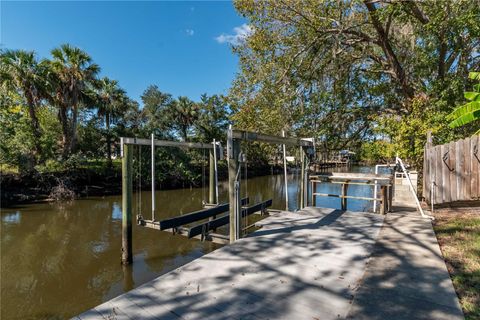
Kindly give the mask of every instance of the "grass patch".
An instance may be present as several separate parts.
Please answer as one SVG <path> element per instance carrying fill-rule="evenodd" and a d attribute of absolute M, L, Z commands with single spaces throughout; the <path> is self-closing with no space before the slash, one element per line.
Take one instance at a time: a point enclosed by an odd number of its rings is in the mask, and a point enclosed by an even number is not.
<path fill-rule="evenodd" d="M 460 300 L 461 305 L 467 320 L 480 319 L 480 207 L 475 208 L 449 208 L 439 209 L 435 214 L 434 229 L 455 288 Z"/>

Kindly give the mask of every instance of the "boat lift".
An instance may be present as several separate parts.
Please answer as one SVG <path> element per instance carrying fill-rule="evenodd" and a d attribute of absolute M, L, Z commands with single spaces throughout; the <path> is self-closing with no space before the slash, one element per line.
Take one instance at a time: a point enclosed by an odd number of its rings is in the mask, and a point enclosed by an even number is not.
<path fill-rule="evenodd" d="M 231 222 L 227 214 L 218 218 L 216 216 L 230 211 L 230 203 L 218 204 L 218 176 L 217 161 L 223 159 L 223 150 L 221 144 L 215 140 L 211 143 L 182 142 L 176 141 L 156 140 L 152 133 L 151 139 L 146 139 L 122 137 L 120 141 L 122 164 L 122 264 L 128 264 L 132 263 L 132 211 L 133 185 L 132 180 L 133 146 L 150 146 L 152 163 L 151 171 L 152 179 L 152 202 L 151 219 L 145 219 L 140 212 L 135 219 L 138 225 L 158 230 L 169 231 L 175 234 L 183 235 L 189 238 L 199 238 L 203 240 L 209 240 L 221 243 L 229 243 L 229 237 L 213 232 L 218 228 Z M 204 209 L 175 217 L 159 221 L 155 216 L 157 212 L 155 197 L 155 147 L 174 147 L 185 148 L 208 149 L 210 154 L 209 160 L 210 164 L 209 183 L 209 202 L 204 204 Z M 245 198 L 240 200 L 241 215 L 246 216 L 256 213 L 264 214 L 272 204 L 272 200 L 267 200 L 248 207 L 249 199 Z M 185 226 L 193 223 L 193 226 Z"/>

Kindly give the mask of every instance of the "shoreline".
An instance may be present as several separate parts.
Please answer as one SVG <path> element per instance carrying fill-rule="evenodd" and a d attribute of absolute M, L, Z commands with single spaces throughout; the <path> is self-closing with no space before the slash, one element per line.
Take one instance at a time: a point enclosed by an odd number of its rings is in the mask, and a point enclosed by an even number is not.
<path fill-rule="evenodd" d="M 61 172 L 34 173 L 21 175 L 9 173 L 0 175 L 0 208 L 13 208 L 18 205 L 60 201 L 67 201 L 89 197 L 96 197 L 118 195 L 122 194 L 121 170 L 109 169 L 102 172 L 95 170 L 82 168 L 74 170 Z M 159 189 L 168 190 L 201 187 L 202 181 L 189 181 L 185 178 L 181 178 L 169 176 L 164 181 L 156 184 Z M 283 173 L 283 169 L 279 166 L 272 167 L 271 165 L 249 168 L 249 178 L 266 175 Z M 227 179 L 227 174 L 226 170 L 219 170 L 219 182 Z M 142 189 L 143 191 L 150 190 L 151 185 L 145 182 Z M 208 183 L 208 174 L 206 178 L 206 183 Z M 134 186 L 136 182 L 134 178 Z"/>

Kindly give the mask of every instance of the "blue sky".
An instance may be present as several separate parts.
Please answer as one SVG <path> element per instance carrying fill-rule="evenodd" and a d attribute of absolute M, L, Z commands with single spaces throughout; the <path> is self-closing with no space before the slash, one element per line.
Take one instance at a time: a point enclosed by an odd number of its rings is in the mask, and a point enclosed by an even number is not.
<path fill-rule="evenodd" d="M 100 2 L 45 1 L 26 2 L 1 0 L 1 43 L 3 48 L 35 50 L 39 57 L 48 57 L 51 49 L 63 43 L 69 43 L 87 51 L 102 69 L 101 75 L 116 79 L 132 98 L 137 100 L 148 85 L 155 84 L 163 91 L 177 96 L 185 95 L 198 102 L 201 94 L 227 93 L 236 72 L 238 59 L 232 54 L 229 43 L 236 41 L 249 31 L 245 20 L 237 14 L 231 2 L 178 1 L 166 2 L 157 1 L 141 2 L 112 1 Z"/>

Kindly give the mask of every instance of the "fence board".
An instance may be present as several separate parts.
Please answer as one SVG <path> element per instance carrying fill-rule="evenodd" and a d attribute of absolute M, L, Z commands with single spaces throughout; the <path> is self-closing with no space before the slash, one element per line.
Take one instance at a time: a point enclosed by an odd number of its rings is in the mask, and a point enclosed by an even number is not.
<path fill-rule="evenodd" d="M 476 138 L 478 139 L 471 139 L 471 151 L 470 155 L 471 163 L 471 178 L 472 176 L 471 183 L 471 194 L 472 198 L 478 198 L 479 196 L 480 181 L 479 174 L 479 160 L 480 156 L 479 145 L 479 137 Z"/>
<path fill-rule="evenodd" d="M 463 140 L 464 144 L 464 151 L 463 155 L 464 161 L 464 185 L 465 189 L 464 198 L 467 199 L 471 199 L 471 184 L 469 178 L 470 180 L 471 164 L 471 157 L 468 155 L 471 155 L 470 140 L 471 139 L 465 139 Z"/>
<path fill-rule="evenodd" d="M 444 190 L 442 193 L 442 201 L 445 203 L 450 202 L 451 196 L 450 198 L 451 193 L 450 188 L 451 190 L 450 181 L 450 173 L 447 164 L 449 159 L 448 154 L 449 148 L 449 144 L 446 144 L 441 146 L 441 154 L 442 160 L 441 167 L 443 183 L 442 186 Z"/>
<path fill-rule="evenodd" d="M 424 151 L 423 172 L 423 180 L 422 178 L 423 184 L 422 192 L 424 200 L 425 199 L 429 199 L 429 201 L 431 201 L 430 196 L 431 188 L 430 190 L 430 185 L 431 169 L 430 162 L 428 161 L 431 148 L 424 147 Z"/>
<path fill-rule="evenodd" d="M 435 153 L 436 157 L 434 158 L 438 161 L 434 161 L 436 169 L 436 190 L 435 188 L 436 194 L 436 199 L 435 203 L 443 203 L 443 198 L 444 188 L 442 170 L 442 154 L 441 149 L 442 151 L 442 146 L 440 145 L 436 147 Z"/>
<path fill-rule="evenodd" d="M 447 203 L 457 201 L 480 199 L 480 136 L 475 136 L 446 144 L 428 147 L 427 144 L 424 151 L 424 169 L 423 174 L 424 198 L 431 202 L 431 183 L 434 182 L 436 186 L 434 200 L 435 204 Z"/>
<path fill-rule="evenodd" d="M 449 174 L 449 178 L 450 194 L 448 203 L 449 202 L 457 201 L 457 173 L 456 169 L 458 161 L 457 162 L 456 151 L 456 146 L 457 148 L 456 142 L 450 142 L 448 146 L 448 154 L 447 165 L 446 166 Z"/>
<path fill-rule="evenodd" d="M 477 151 L 474 157 L 474 160 L 476 160 L 477 167 L 476 169 L 477 174 L 476 183 L 477 189 L 476 198 L 480 200 L 480 136 L 477 136 L 477 147 L 476 151 Z"/>
<path fill-rule="evenodd" d="M 432 160 L 437 158 L 437 149 L 435 146 L 430 149 L 430 157 L 429 162 L 431 166 L 431 177 L 428 178 L 429 182 L 430 183 L 434 182 L 432 183 L 436 184 L 438 179 L 437 180 L 438 175 L 436 163 L 436 162 Z M 436 185 L 434 187 L 434 197 L 433 202 L 437 204 L 438 198 L 437 200 L 438 195 L 438 191 Z"/>
<path fill-rule="evenodd" d="M 455 166 L 456 188 L 456 195 L 455 199 L 461 200 L 464 195 L 465 191 L 464 184 L 465 177 L 464 166 L 465 159 L 464 154 L 464 140 L 460 140 L 455 143 Z"/>

